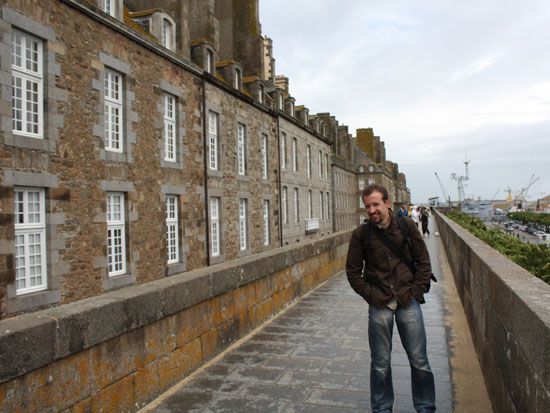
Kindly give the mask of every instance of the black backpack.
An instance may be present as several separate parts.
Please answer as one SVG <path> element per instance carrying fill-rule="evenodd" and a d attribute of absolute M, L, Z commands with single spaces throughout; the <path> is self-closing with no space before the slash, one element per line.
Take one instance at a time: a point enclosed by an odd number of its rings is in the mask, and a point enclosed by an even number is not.
<path fill-rule="evenodd" d="M 416 270 L 413 257 L 413 261 L 409 260 L 402 251 L 398 248 L 396 244 L 392 241 L 383 233 L 378 233 L 380 240 L 393 252 L 397 255 L 404 264 L 408 266 L 412 273 L 415 274 Z M 363 226 L 361 233 L 360 240 L 362 251 L 363 259 L 365 263 L 365 269 L 368 256 L 367 251 L 367 245 L 368 237 L 370 234 L 370 221 L 367 221 Z M 397 216 L 396 218 L 399 227 L 406 241 L 412 256 L 413 251 L 412 246 L 412 241 L 410 237 L 410 230 L 406 222 L 406 217 L 402 216 Z M 425 293 L 429 293 L 431 286 L 431 280 L 437 283 L 437 279 L 433 273 L 432 273 L 428 284 Z M 367 281 L 372 282 L 365 274 L 363 276 Z"/>

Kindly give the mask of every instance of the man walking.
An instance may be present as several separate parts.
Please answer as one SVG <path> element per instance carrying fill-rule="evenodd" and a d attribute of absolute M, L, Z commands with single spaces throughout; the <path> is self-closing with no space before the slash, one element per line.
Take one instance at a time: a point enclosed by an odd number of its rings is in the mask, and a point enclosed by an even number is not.
<path fill-rule="evenodd" d="M 369 303 L 368 335 L 371 352 L 371 370 L 370 374 L 371 406 L 373 412 L 392 413 L 394 398 L 391 369 L 391 357 L 393 326 L 395 320 L 402 343 L 407 353 L 411 368 L 412 394 L 414 406 L 417 412 L 435 412 L 435 392 L 433 375 L 427 358 L 425 329 L 420 304 L 424 302 L 423 296 L 429 284 L 431 275 L 431 266 L 427 248 L 416 226 L 407 218 L 396 218 L 392 213 L 388 193 L 384 186 L 373 184 L 364 189 L 362 197 L 370 221 L 358 227 L 353 233 L 350 241 L 346 265 L 347 276 L 352 288 Z M 409 227 L 406 233 L 401 229 L 400 224 Z M 407 240 L 407 232 L 410 239 L 410 244 Z M 409 268 L 412 261 L 415 267 Z M 401 258 L 410 261 L 405 263 Z M 398 219 L 405 221 L 399 223 Z"/>

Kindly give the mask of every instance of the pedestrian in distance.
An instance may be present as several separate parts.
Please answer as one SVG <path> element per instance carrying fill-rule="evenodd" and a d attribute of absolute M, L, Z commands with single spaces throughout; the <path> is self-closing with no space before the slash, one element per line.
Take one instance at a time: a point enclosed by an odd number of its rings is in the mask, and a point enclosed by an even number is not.
<path fill-rule="evenodd" d="M 399 215 L 397 216 L 408 216 L 408 211 L 407 206 L 406 204 L 402 204 L 397 214 Z"/>
<path fill-rule="evenodd" d="M 421 219 L 422 233 L 423 237 L 427 234 L 429 237 L 430 233 L 430 232 L 428 228 L 429 220 L 429 213 L 427 208 L 423 206 L 421 210 L 420 219 Z"/>
<path fill-rule="evenodd" d="M 411 218 L 415 224 L 418 229 L 421 227 L 419 227 L 420 221 L 420 214 L 421 210 L 420 206 L 415 206 L 412 211 Z"/>
<path fill-rule="evenodd" d="M 411 366 L 412 396 L 414 406 L 417 412 L 435 412 L 435 393 L 434 378 L 429 364 L 426 347 L 426 333 L 420 304 L 424 302 L 424 294 L 430 286 L 431 266 L 429 255 L 423 239 L 411 220 L 405 217 L 401 218 L 393 215 L 387 189 L 381 185 L 373 184 L 363 190 L 362 198 L 370 221 L 355 229 L 351 237 L 346 264 L 347 277 L 352 288 L 358 294 L 369 304 L 368 335 L 371 357 L 370 382 L 372 413 L 392 413 L 395 399 L 392 380 L 391 363 L 392 339 L 394 320 Z"/>

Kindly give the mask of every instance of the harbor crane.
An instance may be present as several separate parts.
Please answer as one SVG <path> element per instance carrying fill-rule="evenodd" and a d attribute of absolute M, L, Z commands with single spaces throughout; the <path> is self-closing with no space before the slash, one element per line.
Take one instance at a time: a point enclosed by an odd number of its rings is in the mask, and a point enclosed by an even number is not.
<path fill-rule="evenodd" d="M 469 180 L 469 165 L 470 161 L 466 159 L 466 154 L 465 157 L 464 163 L 465 167 L 465 175 L 463 176 L 459 176 L 455 173 L 451 173 L 451 179 L 457 181 L 458 201 L 459 205 L 462 205 L 462 203 L 465 199 L 465 182 Z"/>
<path fill-rule="evenodd" d="M 526 187 L 521 188 L 521 190 L 515 193 L 515 194 L 512 198 L 512 189 L 508 186 L 506 191 L 508 194 L 508 202 L 512 202 L 516 204 L 517 208 L 521 210 L 526 200 L 528 192 L 532 185 L 540 179 L 540 177 L 535 177 L 535 174 L 532 174 L 530 179 Z"/>
<path fill-rule="evenodd" d="M 435 174 L 441 190 L 444 196 L 444 198 L 447 202 L 449 206 L 451 206 L 451 202 L 450 198 L 447 193 L 436 171 Z"/>

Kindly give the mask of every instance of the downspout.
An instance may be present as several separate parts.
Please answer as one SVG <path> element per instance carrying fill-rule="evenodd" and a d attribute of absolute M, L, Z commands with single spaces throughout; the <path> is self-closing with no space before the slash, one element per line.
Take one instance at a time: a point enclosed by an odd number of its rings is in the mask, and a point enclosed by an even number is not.
<path fill-rule="evenodd" d="M 276 114 L 277 126 L 276 131 L 277 137 L 278 169 L 278 190 L 279 188 L 278 194 L 279 212 L 278 216 L 279 222 L 279 232 L 280 242 L 281 248 L 283 245 L 283 230 L 282 225 L 283 227 L 282 214 L 282 202 L 281 198 L 282 190 L 282 182 L 281 177 L 282 173 L 281 166 L 281 154 L 280 133 L 279 116 L 277 112 Z"/>
<path fill-rule="evenodd" d="M 208 186 L 208 164 L 207 162 L 208 158 L 207 153 L 208 149 L 207 142 L 207 127 L 208 117 L 206 111 L 206 91 L 205 93 L 206 86 L 205 75 L 203 72 L 202 79 L 202 107 L 203 117 L 202 115 L 203 123 L 203 145 L 204 177 L 204 183 L 205 205 L 205 217 L 206 229 L 205 233 L 207 261 L 207 265 L 211 265 L 210 246 L 210 228 L 209 209 Z"/>

